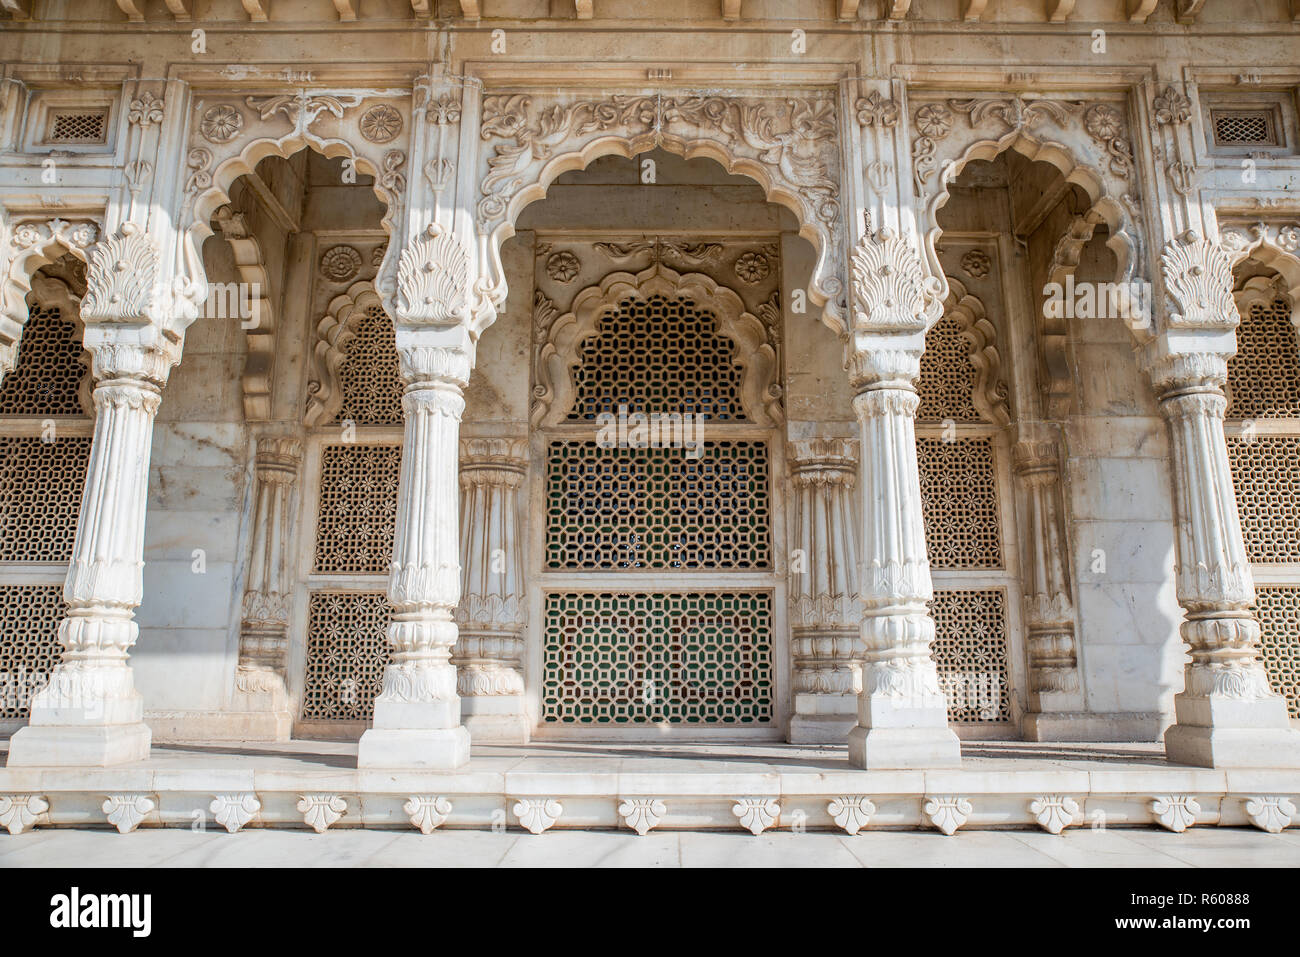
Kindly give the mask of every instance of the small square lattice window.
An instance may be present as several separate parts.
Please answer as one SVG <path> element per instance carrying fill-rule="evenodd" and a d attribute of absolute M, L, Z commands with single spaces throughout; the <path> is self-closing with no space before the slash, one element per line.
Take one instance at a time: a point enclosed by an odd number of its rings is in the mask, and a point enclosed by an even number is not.
<path fill-rule="evenodd" d="M 55 143 L 88 144 L 105 143 L 108 113 L 106 109 L 95 110 L 59 111 L 52 114 L 47 142 Z"/>
<path fill-rule="evenodd" d="M 1290 717 L 1294 720 L 1300 720 L 1300 587 L 1257 587 L 1257 614 L 1262 627 L 1261 654 L 1272 690 L 1285 697 Z"/>
<path fill-rule="evenodd" d="M 383 672 L 390 658 L 387 630 L 391 609 L 384 592 L 318 592 L 310 596 L 306 657 L 306 673 L 301 715 L 303 721 L 369 721 L 373 715 L 374 701 L 381 688 Z"/>
<path fill-rule="evenodd" d="M 657 724 L 764 726 L 772 720 L 774 707 L 774 670 L 771 636 L 771 595 L 761 592 L 630 594 L 606 593 L 559 593 L 546 595 L 542 701 L 543 721 L 554 724 L 618 726 Z"/>
<path fill-rule="evenodd" d="M 64 612 L 61 585 L 0 585 L 0 719 L 24 719 L 29 717 L 31 696 L 45 686 L 55 665 L 59 662 L 62 649 L 58 637 L 58 626 Z"/>
<path fill-rule="evenodd" d="M 1010 721 L 1005 591 L 1001 589 L 980 590 L 936 590 L 931 607 L 936 626 L 936 637 L 932 647 L 941 686 L 948 700 L 948 718 L 955 723 L 996 723 Z"/>
<path fill-rule="evenodd" d="M 1230 147 L 1266 146 L 1280 146 L 1274 114 L 1269 110 L 1215 110 L 1211 113 L 1216 145 Z"/>

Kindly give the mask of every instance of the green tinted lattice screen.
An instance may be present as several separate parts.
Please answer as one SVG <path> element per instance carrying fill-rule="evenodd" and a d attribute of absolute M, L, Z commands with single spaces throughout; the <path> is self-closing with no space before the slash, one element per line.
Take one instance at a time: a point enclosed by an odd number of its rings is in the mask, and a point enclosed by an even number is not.
<path fill-rule="evenodd" d="M 563 592 L 546 595 L 544 648 L 543 721 L 551 724 L 629 726 L 664 723 L 694 725 L 763 726 L 773 718 L 773 660 L 771 640 L 771 594 L 764 592 L 725 592 L 640 594 Z"/>
<path fill-rule="evenodd" d="M 764 569 L 770 567 L 769 452 L 763 441 L 705 441 L 697 458 L 690 458 L 685 448 L 607 448 L 594 441 L 552 441 L 547 455 L 547 568 L 556 569 L 674 568 L 681 569 Z"/>

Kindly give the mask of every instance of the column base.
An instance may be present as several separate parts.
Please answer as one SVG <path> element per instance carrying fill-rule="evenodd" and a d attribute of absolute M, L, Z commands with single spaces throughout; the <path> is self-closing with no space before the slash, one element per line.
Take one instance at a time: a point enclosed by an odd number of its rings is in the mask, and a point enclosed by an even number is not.
<path fill-rule="evenodd" d="M 869 728 L 858 725 L 848 734 L 848 754 L 850 766 L 866 769 L 905 769 L 958 768 L 961 764 L 960 742 L 955 733 L 947 727 L 897 728 Z"/>
<path fill-rule="evenodd" d="M 293 715 L 287 711 L 240 711 L 211 712 L 145 712 L 145 720 L 153 732 L 155 744 L 220 741 L 277 742 L 289 741 L 292 737 Z"/>
<path fill-rule="evenodd" d="M 1169 717 L 1158 712 L 1108 713 L 1080 712 L 1024 713 L 1021 722 L 1021 732 L 1023 740 L 1041 742 L 1158 742 L 1169 723 Z"/>
<path fill-rule="evenodd" d="M 1300 731 L 1289 729 L 1212 728 L 1180 725 L 1174 725 L 1166 731 L 1164 739 L 1166 758 L 1173 763 L 1209 768 L 1249 768 L 1300 769 Z"/>
<path fill-rule="evenodd" d="M 147 760 L 150 753 L 151 731 L 144 723 L 98 726 L 65 726 L 51 725 L 29 726 L 16 731 L 10 741 L 6 767 L 76 766 L 105 767 Z"/>
<path fill-rule="evenodd" d="M 827 744 L 844 745 L 849 734 L 857 725 L 857 717 L 852 714 L 796 714 L 790 719 L 788 741 L 793 744 Z"/>
<path fill-rule="evenodd" d="M 523 713 L 513 713 L 497 714 L 487 713 L 485 714 L 467 714 L 462 716 L 462 725 L 468 732 L 472 741 L 479 744 L 527 744 L 531 736 L 532 724 Z"/>
<path fill-rule="evenodd" d="M 463 726 L 443 729 L 395 729 L 373 728 L 363 733 L 358 746 L 358 768 L 388 769 L 420 769 L 449 770 L 468 764 L 470 753 L 470 735 Z"/>

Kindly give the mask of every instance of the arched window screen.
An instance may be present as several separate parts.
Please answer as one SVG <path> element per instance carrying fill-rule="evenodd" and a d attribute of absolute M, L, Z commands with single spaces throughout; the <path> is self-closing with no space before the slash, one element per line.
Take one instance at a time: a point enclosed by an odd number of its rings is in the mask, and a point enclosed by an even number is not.
<path fill-rule="evenodd" d="M 1286 698 L 1291 718 L 1300 720 L 1300 519 L 1300 364 L 1300 350 L 1289 298 L 1267 294 L 1250 302 L 1237 332 L 1238 352 L 1229 362 L 1228 451 L 1244 540 L 1256 585 L 1257 602 L 1255 610 L 1262 626 L 1262 658 L 1272 688 Z"/>
<path fill-rule="evenodd" d="M 86 408 L 89 366 L 83 355 L 80 326 L 71 313 L 75 306 L 66 293 L 33 304 L 20 341 L 16 366 L 0 386 L 0 722 L 26 720 L 32 694 L 45 684 L 62 651 L 56 633 L 64 611 L 62 587 L 71 555 L 91 443 L 92 419 Z"/>
<path fill-rule="evenodd" d="M 648 295 L 625 295 L 606 305 L 596 330 L 576 346 L 572 361 L 573 402 L 546 431 L 541 703 L 543 727 L 677 727 L 763 728 L 776 718 L 776 695 L 772 629 L 773 585 L 770 433 L 744 405 L 746 369 L 736 359 L 738 343 L 722 331 L 712 302 L 658 291 Z M 660 419 L 640 436 L 615 432 L 621 411 Z M 720 573 L 753 573 L 746 587 L 722 586 Z"/>
<path fill-rule="evenodd" d="M 1004 559 L 1003 502 L 998 469 L 998 426 L 980 411 L 975 398 L 981 375 L 972 360 L 973 343 L 967 332 L 968 312 L 951 308 L 928 332 L 918 378 L 917 451 L 926 537 L 935 590 L 931 610 L 937 626 L 933 648 L 942 687 L 948 698 L 951 723 L 987 725 L 1007 723 L 1012 719 L 1009 674 L 1008 600 L 1013 581 Z M 996 395 L 1001 388 L 995 382 L 990 388 Z"/>

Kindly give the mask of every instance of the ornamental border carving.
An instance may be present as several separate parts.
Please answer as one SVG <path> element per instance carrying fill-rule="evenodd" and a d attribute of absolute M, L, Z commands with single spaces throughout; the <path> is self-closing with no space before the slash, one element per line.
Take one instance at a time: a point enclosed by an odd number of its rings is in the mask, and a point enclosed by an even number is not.
<path fill-rule="evenodd" d="M 588 287 L 575 296 L 572 310 L 562 315 L 540 292 L 535 298 L 534 384 L 530 421 L 533 428 L 557 425 L 572 406 L 575 397 L 572 374 L 578 365 L 582 342 L 599 332 L 602 317 L 629 297 L 647 298 L 657 294 L 669 298 L 682 295 L 717 316 L 715 331 L 734 342 L 733 359 L 742 369 L 741 400 L 747 416 L 758 426 L 774 426 L 784 421 L 778 349 L 779 340 L 765 322 L 746 310 L 739 294 L 701 273 L 680 274 L 660 262 L 636 274 L 613 271 L 597 284 Z M 770 323 L 774 317 L 761 307 Z"/>
<path fill-rule="evenodd" d="M 950 197 L 949 186 L 971 161 L 988 161 L 1013 148 L 1031 161 L 1046 161 L 1087 192 L 1091 205 L 1085 216 L 1107 224 L 1111 233 L 1107 245 L 1117 258 L 1116 282 L 1132 281 L 1137 271 L 1144 268 L 1138 174 L 1130 137 L 1131 118 L 1122 102 L 991 95 L 962 99 L 920 96 L 912 101 L 914 191 L 927 213 L 926 255 L 937 264 L 938 214 Z M 955 133 L 960 115 L 962 134 Z"/>
<path fill-rule="evenodd" d="M 479 235 L 487 235 L 497 298 L 504 297 L 505 284 L 499 246 L 514 233 L 514 221 L 525 206 L 544 196 L 548 185 L 563 172 L 582 168 L 604 154 L 632 157 L 658 146 L 689 159 L 703 156 L 717 161 L 728 173 L 748 175 L 763 188 L 768 200 L 789 208 L 800 220 L 800 234 L 813 243 L 818 255 L 808 292 L 814 304 L 824 306 L 829 323 L 839 318 L 843 286 L 841 263 L 840 146 L 835 91 L 829 89 L 800 95 L 734 96 L 680 91 L 646 94 L 633 92 L 617 93 L 598 99 L 582 99 L 580 94 L 495 91 L 484 96 L 479 136 L 490 147 L 480 159 L 479 199 L 475 213 Z"/>

